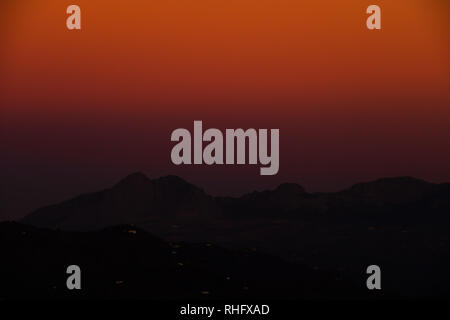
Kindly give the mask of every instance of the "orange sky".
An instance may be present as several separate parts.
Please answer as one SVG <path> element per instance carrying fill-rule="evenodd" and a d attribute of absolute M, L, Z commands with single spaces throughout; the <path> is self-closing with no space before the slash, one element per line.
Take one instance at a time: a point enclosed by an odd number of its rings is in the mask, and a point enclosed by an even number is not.
<path fill-rule="evenodd" d="M 125 2 L 100 0 L 5 0 L 0 9 L 0 142 L 3 146 L 1 168 L 13 185 L 29 184 L 29 180 L 47 181 L 52 186 L 64 185 L 61 175 L 70 180 L 82 172 L 94 176 L 91 181 L 78 178 L 74 188 L 59 192 L 57 196 L 67 196 L 109 183 L 130 171 L 141 170 L 151 175 L 176 173 L 216 193 L 237 193 L 256 188 L 273 187 L 277 182 L 289 180 L 303 183 L 307 189 L 323 190 L 340 188 L 362 180 L 394 175 L 411 175 L 435 181 L 450 180 L 450 81 L 449 4 L 444 0 L 398 0 L 394 1 L 330 0 L 305 1 L 299 0 L 129 0 Z M 191 128 L 194 119 L 204 120 L 204 126 L 221 128 L 248 127 L 281 129 L 281 159 L 279 176 L 264 179 L 258 176 L 258 168 L 173 167 L 170 162 L 170 132 L 177 127 Z M 377 3 L 382 9 L 382 31 L 368 31 L 365 26 L 365 7 Z M 77 3 L 82 9 L 82 31 L 68 31 L 65 26 L 66 6 Z M 41 199 L 38 194 L 45 184 L 36 182 L 25 194 Z"/>
<path fill-rule="evenodd" d="M 227 108 L 214 108 L 214 112 L 228 114 L 234 103 L 251 102 L 243 112 L 274 107 L 285 112 L 286 117 L 313 112 L 314 107 L 304 102 L 320 98 L 328 101 L 332 96 L 347 97 L 370 94 L 408 96 L 417 91 L 424 95 L 447 95 L 450 71 L 448 32 L 442 14 L 429 1 L 419 0 L 377 1 L 383 10 L 383 32 L 369 32 L 365 27 L 365 8 L 369 2 L 357 0 L 337 1 L 282 1 L 216 0 L 131 1 L 114 5 L 105 0 L 77 1 L 83 13 L 83 31 L 71 32 L 65 29 L 65 8 L 69 1 L 20 1 L 12 7 L 2 47 L 1 61 L 2 73 L 1 82 L 6 101 L 17 105 L 11 113 L 22 111 L 28 113 L 56 112 L 81 114 L 93 108 L 88 104 L 92 98 L 105 104 L 110 112 L 154 112 L 166 114 L 168 110 L 160 105 L 170 105 L 184 114 L 186 102 L 193 105 L 194 110 L 212 112 L 209 104 L 223 103 Z M 72 94 L 81 105 L 75 109 L 63 105 Z M 340 112 L 348 112 L 343 106 L 334 104 Z M 289 99 L 294 103 L 278 103 L 279 99 Z M 37 101 L 46 101 L 43 106 L 33 107 Z"/>

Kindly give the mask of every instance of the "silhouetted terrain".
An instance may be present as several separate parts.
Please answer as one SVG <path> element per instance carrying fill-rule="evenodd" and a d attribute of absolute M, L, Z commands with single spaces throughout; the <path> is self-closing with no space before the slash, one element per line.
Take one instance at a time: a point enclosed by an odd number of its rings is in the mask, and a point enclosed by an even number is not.
<path fill-rule="evenodd" d="M 125 178 L 112 188 L 99 192 L 83 195 L 57 205 L 43 208 L 38 210 L 24 218 L 23 222 L 45 227 L 79 230 L 91 230 L 124 223 L 139 223 L 153 217 L 192 219 L 199 218 L 209 219 L 215 216 L 217 209 L 213 197 L 207 195 L 200 189 L 175 176 L 169 176 L 151 180 L 141 173 L 134 173 Z"/>
<path fill-rule="evenodd" d="M 280 257 L 289 264 L 302 265 L 317 272 L 336 274 L 353 283 L 365 286 L 367 266 L 374 264 L 381 266 L 383 274 L 382 296 L 422 297 L 437 296 L 449 296 L 450 284 L 448 247 L 450 226 L 450 184 L 435 184 L 409 177 L 387 178 L 355 185 L 349 189 L 334 193 L 308 193 L 300 185 L 285 183 L 273 190 L 252 193 L 239 197 L 213 197 L 178 177 L 170 176 L 152 180 L 138 172 L 127 177 L 111 188 L 100 192 L 83 195 L 56 205 L 41 208 L 24 218 L 22 222 L 36 226 L 54 229 L 83 231 L 96 230 L 120 224 L 133 224 L 167 241 L 199 243 L 210 242 L 232 250 L 250 250 Z M 272 281 L 273 273 L 269 273 L 267 281 Z"/>
<path fill-rule="evenodd" d="M 168 176 L 152 180 L 140 173 L 133 173 L 111 188 L 99 192 L 82 195 L 59 204 L 41 208 L 25 217 L 22 221 L 36 226 L 74 230 L 93 230 L 109 226 L 125 223 L 144 225 L 149 221 L 163 219 L 200 222 L 223 218 L 276 218 L 305 219 L 327 216 L 331 219 L 343 219 L 351 217 L 352 221 L 386 218 L 382 223 L 410 223 L 417 220 L 422 223 L 434 218 L 450 222 L 450 183 L 442 184 L 434 184 L 408 177 L 382 179 L 372 182 L 357 184 L 346 190 L 334 193 L 307 193 L 301 186 L 291 183 L 282 184 L 274 190 L 250 193 L 238 198 L 209 196 L 204 191 L 176 176 Z"/>
<path fill-rule="evenodd" d="M 279 299 L 318 298 L 361 298 L 368 295 L 361 287 L 344 280 L 339 274 L 314 270 L 307 267 L 285 262 L 278 258 L 249 251 L 233 251 L 221 248 L 209 243 L 191 244 L 181 243 L 168 243 L 132 226 L 126 225 L 113 227 L 94 232 L 69 232 L 40 229 L 16 223 L 2 222 L 0 226 L 0 250 L 2 257 L 0 268 L 0 275 L 2 282 L 0 288 L 0 299 L 23 298 L 109 298 L 198 299 L 275 298 Z M 66 268 L 73 263 L 80 266 L 82 274 L 82 290 L 68 290 L 66 286 Z"/>

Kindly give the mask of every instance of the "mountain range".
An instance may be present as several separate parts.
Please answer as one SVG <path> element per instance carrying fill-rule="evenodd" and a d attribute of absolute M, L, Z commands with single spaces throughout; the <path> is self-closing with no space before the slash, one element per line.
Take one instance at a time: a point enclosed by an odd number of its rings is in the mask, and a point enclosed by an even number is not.
<path fill-rule="evenodd" d="M 310 270 L 338 275 L 355 288 L 365 287 L 367 265 L 378 264 L 383 271 L 383 297 L 391 296 L 410 297 L 450 296 L 450 277 L 447 271 L 450 267 L 449 245 L 450 225 L 450 183 L 436 184 L 409 177 L 385 178 L 357 184 L 342 191 L 330 193 L 308 193 L 300 184 L 284 183 L 272 190 L 250 192 L 240 197 L 213 197 L 197 187 L 176 176 L 172 176 L 150 179 L 141 173 L 132 173 L 110 188 L 97 192 L 82 195 L 57 204 L 41 208 L 31 213 L 19 222 L 39 228 L 31 229 L 27 250 L 40 252 L 60 236 L 69 239 L 68 245 L 84 252 L 83 242 L 87 239 L 109 239 L 109 233 L 101 230 L 118 230 L 118 225 L 127 225 L 135 229 L 139 228 L 170 243 L 188 243 L 192 245 L 210 243 L 235 252 L 241 251 L 268 254 L 295 266 L 302 266 Z M 98 254 L 109 252 L 113 255 L 116 244 L 120 247 L 121 231 L 112 235 L 111 246 L 105 245 L 97 250 Z M 200 266 L 209 258 L 224 262 L 226 255 L 204 256 L 203 250 L 191 259 Z M 264 271 L 269 259 L 258 264 L 246 264 L 235 268 L 247 268 Z M 278 268 L 272 273 L 266 273 L 269 287 L 277 283 Z M 193 280 L 179 279 L 191 285 L 210 266 L 195 275 L 186 274 Z M 150 255 L 147 259 L 157 259 L 159 252 L 146 251 L 144 243 L 141 249 Z M 81 253 L 77 258 L 91 265 L 95 263 Z M 3 227 L 6 231 L 10 228 L 21 230 L 27 225 Z M 53 249 L 57 260 L 62 248 L 57 246 Z M 72 241 L 72 237 L 80 237 L 81 247 Z M 15 270 L 19 265 L 12 263 L 11 268 Z M 19 250 L 15 241 L 11 248 Z M 130 265 L 130 272 L 139 267 Z M 134 251 L 138 261 L 141 253 Z M 23 257 L 24 266 L 29 262 Z M 358 290 L 350 289 L 354 295 Z M 295 279 L 291 272 L 289 279 Z"/>
<path fill-rule="evenodd" d="M 120 181 L 112 187 L 95 193 L 84 194 L 58 204 L 41 208 L 24 217 L 22 222 L 36 226 L 74 230 L 91 230 L 121 224 L 129 224 L 144 225 L 153 220 L 162 220 L 193 223 L 223 219 L 272 218 L 306 219 L 324 216 L 341 219 L 368 219 L 372 217 L 379 218 L 384 215 L 389 215 L 392 222 L 406 218 L 412 220 L 419 218 L 422 211 L 447 220 L 450 212 L 450 183 L 436 184 L 409 177 L 385 178 L 370 182 L 356 184 L 348 189 L 333 193 L 309 193 L 300 185 L 293 183 L 285 183 L 272 190 L 251 193 L 238 197 L 212 197 L 199 188 L 176 176 L 167 176 L 151 180 L 142 173 L 133 173 Z"/>

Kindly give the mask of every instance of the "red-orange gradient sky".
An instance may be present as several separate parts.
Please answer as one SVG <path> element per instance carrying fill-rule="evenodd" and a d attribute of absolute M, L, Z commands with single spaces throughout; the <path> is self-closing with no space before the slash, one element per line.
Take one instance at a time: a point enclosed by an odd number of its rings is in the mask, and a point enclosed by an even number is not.
<path fill-rule="evenodd" d="M 0 218 L 17 217 L 38 206 L 62 200 L 73 195 L 106 187 L 132 171 L 142 171 L 153 177 L 171 173 L 179 175 L 215 194 L 238 194 L 255 189 L 271 188 L 284 181 L 298 182 L 311 191 L 337 190 L 356 182 L 387 176 L 409 175 L 436 182 L 450 181 L 450 49 L 449 2 L 444 0 L 315 0 L 136 0 L 120 1 L 98 0 L 4 0 L 0 6 L 0 169 L 1 177 Z M 170 161 L 170 132 L 179 127 L 192 128 L 193 120 L 203 120 L 205 127 L 228 128 L 280 128 L 281 149 L 279 174 L 271 177 L 259 177 L 259 166 L 173 166 Z M 382 31 L 369 31 L 365 26 L 365 8 L 372 3 L 382 7 Z M 65 25 L 66 7 L 75 3 L 82 8 L 82 31 L 68 31 Z"/>

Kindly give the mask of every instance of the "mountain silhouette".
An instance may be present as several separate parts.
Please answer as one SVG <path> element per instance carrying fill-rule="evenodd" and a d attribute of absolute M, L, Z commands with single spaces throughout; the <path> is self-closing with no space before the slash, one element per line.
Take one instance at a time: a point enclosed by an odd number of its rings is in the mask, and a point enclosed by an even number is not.
<path fill-rule="evenodd" d="M 105 231 L 96 232 L 105 228 L 115 230 L 117 225 L 132 224 L 166 241 L 192 243 L 214 243 L 230 250 L 247 250 L 267 253 L 297 265 L 303 265 L 313 270 L 326 270 L 347 278 L 353 283 L 365 284 L 365 268 L 373 263 L 379 265 L 386 271 L 383 275 L 383 295 L 390 294 L 406 297 L 448 296 L 450 287 L 448 273 L 450 266 L 449 247 L 450 213 L 450 183 L 435 184 L 409 177 L 384 178 L 373 181 L 356 184 L 345 190 L 329 193 L 310 193 L 296 183 L 285 183 L 272 190 L 252 192 L 239 197 L 212 197 L 199 188 L 176 176 L 167 176 L 151 180 L 139 172 L 128 176 L 109 189 L 79 196 L 61 203 L 39 209 L 24 218 L 21 222 L 34 226 L 61 230 L 56 231 L 37 229 L 32 233 L 40 248 L 45 246 L 47 234 L 54 239 L 59 232 L 69 239 L 72 231 L 90 231 L 85 239 L 103 237 Z M 202 257 L 203 251 L 194 258 L 200 265 L 210 258 L 225 264 L 220 255 Z M 265 264 L 273 260 L 267 259 L 251 265 L 254 270 L 265 270 Z M 270 274 L 270 286 L 277 282 L 276 277 Z M 178 281 L 187 281 L 192 274 L 187 275 Z M 109 252 L 110 248 L 102 248 L 97 252 Z M 12 246 L 20 253 L 21 248 Z M 154 256 L 145 259 L 158 259 Z M 208 270 L 199 269 L 201 273 Z"/>
<path fill-rule="evenodd" d="M 111 188 L 98 192 L 82 195 L 59 204 L 45 207 L 37 210 L 24 218 L 22 222 L 42 227 L 48 227 L 66 229 L 75 229 L 86 230 L 121 224 L 138 224 L 143 223 L 152 218 L 191 219 L 202 218 L 207 219 L 215 216 L 218 211 L 214 199 L 195 186 L 176 176 L 167 176 L 152 180 L 141 173 L 133 173 L 123 179 Z"/>
<path fill-rule="evenodd" d="M 398 177 L 396 178 L 387 178 L 379 179 L 373 182 L 359 183 L 346 190 L 339 193 L 339 195 L 373 205 L 382 204 L 401 204 L 417 200 L 428 195 L 433 188 L 434 184 L 421 180 L 410 177 Z"/>
<path fill-rule="evenodd" d="M 303 214 L 310 211 L 308 204 L 314 196 L 307 193 L 303 187 L 294 183 L 283 183 L 273 190 L 268 190 L 260 192 L 255 191 L 238 198 L 226 197 L 217 197 L 216 201 L 226 215 L 234 217 L 246 217 L 250 216 L 259 217 L 282 216 L 288 215 L 301 209 Z"/>
<path fill-rule="evenodd" d="M 167 176 L 151 180 L 142 173 L 133 173 L 123 179 L 111 188 L 98 192 L 82 195 L 55 205 L 40 208 L 23 218 L 22 222 L 36 226 L 76 230 L 91 230 L 119 224 L 128 224 L 145 225 L 154 220 L 184 221 L 188 222 L 213 220 L 219 218 L 247 218 L 251 217 L 296 218 L 310 218 L 316 215 L 328 215 L 335 218 L 366 219 L 372 217 L 379 218 L 383 215 L 390 215 L 392 221 L 402 219 L 405 214 L 412 218 L 424 210 L 429 214 L 439 214 L 448 220 L 446 211 L 450 206 L 450 191 L 449 184 L 435 184 L 409 177 L 385 178 L 370 182 L 360 183 L 345 190 L 333 193 L 308 193 L 300 185 L 293 183 L 283 183 L 273 190 L 257 191 L 238 197 L 212 197 L 199 188 L 176 176 Z"/>

